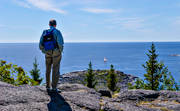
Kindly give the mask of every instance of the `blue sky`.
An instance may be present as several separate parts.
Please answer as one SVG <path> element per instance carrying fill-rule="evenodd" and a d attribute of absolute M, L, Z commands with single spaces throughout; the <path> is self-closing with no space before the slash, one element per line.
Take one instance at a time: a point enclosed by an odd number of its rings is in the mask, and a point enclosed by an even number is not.
<path fill-rule="evenodd" d="M 57 28 L 60 29 L 64 37 L 65 42 L 123 42 L 160 41 L 180 41 L 180 0 L 0 0 L 0 43 L 23 42 L 38 42 L 41 34 L 43 30 L 48 28 L 48 21 L 52 18 L 56 19 L 58 24 Z"/>

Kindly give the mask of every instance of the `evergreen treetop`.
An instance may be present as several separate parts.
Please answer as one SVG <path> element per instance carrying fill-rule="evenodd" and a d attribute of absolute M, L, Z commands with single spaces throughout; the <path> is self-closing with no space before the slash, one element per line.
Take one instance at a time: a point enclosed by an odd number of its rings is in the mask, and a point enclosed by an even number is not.
<path fill-rule="evenodd" d="M 145 68 L 146 72 L 146 74 L 144 74 L 146 83 L 146 87 L 144 88 L 154 90 L 158 90 L 159 84 L 162 76 L 161 72 L 163 68 L 164 64 L 162 63 L 158 63 L 157 59 L 158 55 L 157 56 L 156 51 L 154 43 L 152 43 L 151 48 L 151 49 L 147 51 L 149 51 L 149 55 L 148 53 L 147 55 L 149 59 L 143 67 Z"/>
<path fill-rule="evenodd" d="M 143 67 L 145 68 L 146 72 L 144 75 L 145 79 L 146 84 L 145 82 L 144 87 L 145 89 L 156 90 L 179 90 L 179 88 L 173 77 L 169 71 L 168 73 L 168 70 L 162 62 L 158 62 L 157 60 L 158 54 L 157 56 L 156 51 L 154 43 L 152 43 L 151 48 L 151 49 L 147 51 L 149 51 L 149 55 L 148 53 L 147 55 L 149 59 Z"/>
<path fill-rule="evenodd" d="M 117 90 L 117 85 L 116 87 L 117 81 L 117 74 L 116 74 L 114 69 L 113 66 L 112 64 L 108 74 L 107 79 L 107 85 L 110 90 L 114 92 L 115 91 Z"/>
<path fill-rule="evenodd" d="M 41 78 L 40 77 L 40 69 L 38 69 L 38 65 L 36 57 L 33 64 L 33 68 L 30 72 L 31 75 L 33 80 L 37 82 L 35 85 L 37 85 L 41 84 L 41 83 L 43 79 Z"/>
<path fill-rule="evenodd" d="M 95 79 L 95 74 L 93 73 L 92 64 L 90 60 L 88 71 L 86 75 L 85 81 L 87 82 L 87 87 L 91 88 L 95 88 L 95 87 L 97 83 L 97 81 Z"/>

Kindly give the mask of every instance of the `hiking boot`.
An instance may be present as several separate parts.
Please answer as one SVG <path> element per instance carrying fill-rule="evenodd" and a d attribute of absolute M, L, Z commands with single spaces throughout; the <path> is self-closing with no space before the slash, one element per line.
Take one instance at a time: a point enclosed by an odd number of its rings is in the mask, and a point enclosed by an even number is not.
<path fill-rule="evenodd" d="M 56 93 L 61 93 L 61 91 L 59 89 L 55 88 L 54 88 L 50 91 Z"/>
<path fill-rule="evenodd" d="M 51 88 L 47 87 L 46 90 L 47 92 L 51 92 Z"/>

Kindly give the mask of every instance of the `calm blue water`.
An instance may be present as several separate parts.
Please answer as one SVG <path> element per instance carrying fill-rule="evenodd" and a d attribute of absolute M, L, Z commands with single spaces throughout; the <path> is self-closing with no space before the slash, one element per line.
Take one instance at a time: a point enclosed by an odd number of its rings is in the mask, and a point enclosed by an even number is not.
<path fill-rule="evenodd" d="M 150 48 L 151 44 L 152 43 L 145 42 L 141 43 L 66 43 L 61 64 L 61 74 L 72 71 L 83 70 L 87 69 L 89 61 L 92 61 L 93 67 L 95 69 L 109 69 L 111 63 L 115 66 L 115 69 L 120 70 L 126 73 L 135 75 L 140 77 L 143 78 L 143 74 L 145 73 L 144 67 L 143 69 L 142 64 L 144 64 L 147 59 L 146 53 L 149 51 L 146 51 Z M 7 62 L 17 64 L 18 66 L 22 66 L 29 75 L 29 71 L 33 68 L 32 62 L 33 63 L 35 57 L 38 59 L 39 67 L 41 71 L 41 76 L 45 78 L 45 60 L 44 56 L 40 51 L 38 48 L 38 44 L 36 43 L 1 43 L 0 46 L 0 58 L 7 61 Z M 159 55 L 158 59 L 164 62 L 176 80 L 180 81 L 180 56 L 171 56 L 169 55 L 176 54 L 180 54 L 180 42 L 157 42 L 159 43 L 155 43 L 157 51 Z M 108 59 L 108 63 L 104 63 L 104 56 Z"/>

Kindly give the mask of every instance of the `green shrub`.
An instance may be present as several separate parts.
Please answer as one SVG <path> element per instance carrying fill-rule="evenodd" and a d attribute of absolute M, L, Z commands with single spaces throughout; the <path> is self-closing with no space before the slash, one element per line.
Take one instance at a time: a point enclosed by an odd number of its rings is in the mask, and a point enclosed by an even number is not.
<path fill-rule="evenodd" d="M 12 84 L 14 84 L 15 83 L 14 74 L 16 72 L 15 67 L 17 66 L 10 64 L 6 64 L 6 61 L 1 60 L 0 63 L 0 81 L 6 82 Z"/>
<path fill-rule="evenodd" d="M 144 89 L 145 87 L 144 81 L 141 79 L 138 78 L 136 79 L 134 84 L 128 83 L 128 89 Z"/>
<path fill-rule="evenodd" d="M 7 64 L 6 61 L 1 60 L 0 63 L 0 81 L 6 82 L 14 85 L 20 85 L 27 84 L 31 85 L 34 84 L 34 81 L 28 76 L 27 75 L 23 69 L 22 67 L 18 67 L 17 65 L 10 64 L 12 63 Z"/>
<path fill-rule="evenodd" d="M 160 88 L 160 90 L 170 90 L 175 91 L 180 89 L 177 83 L 176 83 L 174 78 L 171 74 L 171 72 L 168 72 L 168 68 L 166 67 L 163 71 L 162 76 L 162 78 L 161 83 L 162 81 Z"/>

